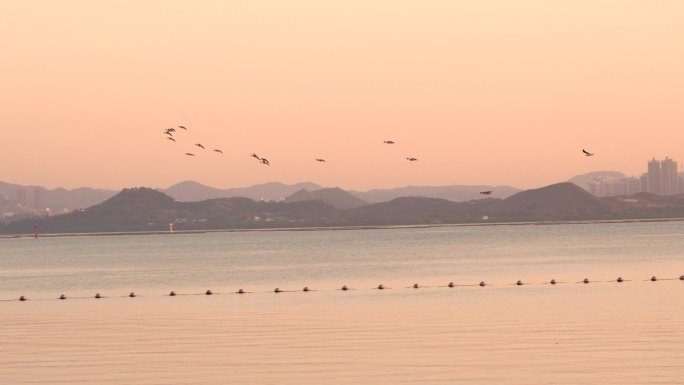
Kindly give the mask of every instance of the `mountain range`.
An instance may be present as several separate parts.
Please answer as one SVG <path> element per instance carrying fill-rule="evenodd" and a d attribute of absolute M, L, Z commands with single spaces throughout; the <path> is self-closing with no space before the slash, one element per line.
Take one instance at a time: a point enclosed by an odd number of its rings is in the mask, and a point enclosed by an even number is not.
<path fill-rule="evenodd" d="M 158 231 L 168 230 L 169 224 L 173 222 L 175 230 L 246 229 L 333 226 L 373 226 L 508 222 L 637 219 L 684 217 L 684 195 L 665 197 L 642 193 L 629 197 L 597 198 L 572 183 L 565 182 L 536 189 L 523 191 L 505 199 L 488 198 L 463 202 L 455 202 L 438 198 L 416 197 L 404 197 L 385 202 L 364 205 L 353 208 L 340 209 L 319 199 L 287 201 L 257 201 L 247 198 L 218 198 L 195 202 L 181 202 L 159 191 L 147 188 L 125 189 L 106 201 L 81 211 L 37 219 L 42 233 Z M 35 220 L 20 220 L 0 227 L 0 233 L 11 234 L 31 233 Z"/>
<path fill-rule="evenodd" d="M 473 186 L 461 185 L 439 186 L 409 186 L 390 189 L 375 189 L 367 191 L 344 190 L 338 187 L 326 188 L 311 182 L 298 183 L 289 185 L 277 182 L 266 183 L 242 188 L 218 189 L 193 181 L 184 181 L 166 188 L 157 189 L 178 201 L 193 202 L 219 198 L 243 197 L 258 201 L 263 200 L 283 201 L 290 202 L 310 200 L 321 200 L 341 209 L 355 208 L 368 204 L 386 202 L 403 197 L 416 197 L 437 198 L 457 202 L 463 202 L 483 198 L 479 193 L 486 190 L 492 190 L 496 198 L 505 199 L 523 190 L 508 186 L 489 186 L 485 185 Z M 45 203 L 55 213 L 86 208 L 102 202 L 116 195 L 117 191 L 104 189 L 80 188 L 70 190 L 60 188 L 45 191 Z M 599 171 L 573 177 L 569 181 L 586 190 L 590 181 L 600 176 L 624 177 L 623 173 L 608 171 Z M 13 200 L 16 196 L 18 188 L 23 187 L 29 191 L 28 206 L 33 208 L 33 186 L 29 186 L 0 182 L 0 193 Z"/>

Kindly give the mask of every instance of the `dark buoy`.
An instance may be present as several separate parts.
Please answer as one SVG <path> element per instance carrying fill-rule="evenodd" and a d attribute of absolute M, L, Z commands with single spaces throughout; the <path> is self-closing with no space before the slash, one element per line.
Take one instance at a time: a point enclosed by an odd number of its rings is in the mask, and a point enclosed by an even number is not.
<path fill-rule="evenodd" d="M 657 277 L 656 276 L 652 276 L 650 280 L 654 282 L 657 281 Z"/>
<path fill-rule="evenodd" d="M 621 277 L 619 277 L 615 280 L 619 283 L 622 283 L 623 282 L 623 278 Z"/>
<path fill-rule="evenodd" d="M 448 286 L 449 288 L 453 288 L 454 287 L 454 283 L 453 282 L 449 282 Z"/>
<path fill-rule="evenodd" d="M 23 295 L 19 297 L 19 301 L 25 301 L 27 300 L 25 296 L 23 296 Z"/>
<path fill-rule="evenodd" d="M 176 296 L 176 295 L 175 291 L 171 291 L 169 294 L 169 296 Z"/>
<path fill-rule="evenodd" d="M 245 293 L 243 289 L 240 289 L 236 292 L 239 294 L 244 294 Z"/>
<path fill-rule="evenodd" d="M 551 279 L 550 284 L 555 285 L 557 283 L 555 279 Z"/>
<path fill-rule="evenodd" d="M 101 297 L 100 293 L 96 293 L 94 297 L 94 298 L 98 299 L 102 298 Z"/>
<path fill-rule="evenodd" d="M 411 286 L 415 289 L 418 289 L 419 287 L 418 283 L 415 283 Z"/>
<path fill-rule="evenodd" d="M 380 283 L 377 287 L 378 290 L 382 290 L 386 288 L 381 284 Z"/>
<path fill-rule="evenodd" d="M 65 300 L 66 298 L 67 297 L 63 294 L 61 294 L 59 298 L 61 300 Z"/>
<path fill-rule="evenodd" d="M 683 281 L 684 281 L 684 275 L 682 275 L 678 278 Z"/>
<path fill-rule="evenodd" d="M 487 285 L 486 284 L 484 281 L 481 281 L 479 284 L 479 286 L 483 287 Z"/>
<path fill-rule="evenodd" d="M 129 295 L 129 297 L 134 298 L 132 297 L 136 297 L 136 294 L 133 292 L 132 291 Z"/>
<path fill-rule="evenodd" d="M 523 282 L 520 280 L 519 279 L 516 283 L 516 285 L 521 286 L 519 285 L 523 285 Z"/>
<path fill-rule="evenodd" d="M 345 284 L 344 286 L 342 286 L 341 290 L 346 291 L 348 290 L 348 288 Z"/>
<path fill-rule="evenodd" d="M 307 292 L 311 290 L 307 287 L 304 287 L 302 291 Z"/>
<path fill-rule="evenodd" d="M 210 290 L 206 290 L 205 295 L 211 295 L 214 293 Z"/>
<path fill-rule="evenodd" d="M 279 293 L 282 291 L 278 288 L 275 288 L 274 291 L 274 293 Z"/>
<path fill-rule="evenodd" d="M 590 282 L 588 278 L 586 278 L 582 281 L 584 284 L 588 284 Z"/>

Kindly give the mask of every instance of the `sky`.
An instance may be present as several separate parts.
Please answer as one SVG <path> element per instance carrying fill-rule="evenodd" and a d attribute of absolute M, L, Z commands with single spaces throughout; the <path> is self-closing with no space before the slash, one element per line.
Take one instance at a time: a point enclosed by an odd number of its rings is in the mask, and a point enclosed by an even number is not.
<path fill-rule="evenodd" d="M 71 188 L 84 186 L 115 189 L 137 186 L 164 187 L 189 179 L 223 189 L 273 181 L 292 183 L 307 181 L 360 190 L 416 185 L 485 184 L 532 188 L 558 182 L 589 171 L 613 170 L 636 176 L 645 171 L 648 159 L 668 156 L 684 164 L 684 0 L 457 1 L 349 0 L 144 1 L 0 0 L 0 182 Z M 165 139 L 164 128 L 186 125 L 190 130 L 176 133 L 176 143 Z M 269 159 L 271 166 L 264 166 L 249 156 L 253 152 Z M 595 157 L 582 157 L 582 148 L 596 153 Z"/>

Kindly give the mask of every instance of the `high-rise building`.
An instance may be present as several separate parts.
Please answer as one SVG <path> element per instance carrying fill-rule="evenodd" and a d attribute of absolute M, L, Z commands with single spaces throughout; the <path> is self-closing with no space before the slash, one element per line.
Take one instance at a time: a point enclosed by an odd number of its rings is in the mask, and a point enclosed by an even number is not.
<path fill-rule="evenodd" d="M 661 165 L 659 161 L 654 158 L 648 162 L 647 177 L 647 187 L 646 191 L 653 194 L 661 195 Z"/>
<path fill-rule="evenodd" d="M 658 195 L 676 195 L 680 191 L 679 187 L 678 172 L 678 166 L 677 162 L 667 157 L 663 160 L 657 160 L 654 158 L 648 162 L 648 169 L 646 181 L 647 187 L 646 191 Z"/>
<path fill-rule="evenodd" d="M 642 187 L 640 178 L 632 177 L 620 178 L 605 176 L 606 177 L 597 178 L 589 182 L 589 190 L 594 196 L 603 197 L 623 195 L 631 195 L 636 194 L 642 191 Z"/>
<path fill-rule="evenodd" d="M 673 160 L 666 157 L 665 160 L 661 161 L 661 190 L 662 194 L 667 196 L 674 195 L 678 194 L 679 190 L 678 170 L 678 166 L 677 162 Z"/>
<path fill-rule="evenodd" d="M 24 208 L 28 206 L 28 191 L 26 187 L 18 187 L 17 190 L 17 205 Z"/>
<path fill-rule="evenodd" d="M 47 207 L 45 198 L 46 192 L 45 188 L 41 187 L 35 187 L 34 190 L 34 209 L 37 211 L 41 211 L 45 209 Z"/>

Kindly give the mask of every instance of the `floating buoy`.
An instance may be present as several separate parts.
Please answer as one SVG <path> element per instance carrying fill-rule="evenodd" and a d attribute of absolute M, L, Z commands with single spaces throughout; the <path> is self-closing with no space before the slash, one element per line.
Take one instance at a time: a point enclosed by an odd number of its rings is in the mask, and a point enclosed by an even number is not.
<path fill-rule="evenodd" d="M 487 285 L 486 284 L 484 281 L 481 281 L 479 284 L 479 286 L 483 287 Z"/>
<path fill-rule="evenodd" d="M 67 297 L 63 294 L 61 294 L 59 298 L 61 300 L 65 300 L 66 298 Z"/>
<path fill-rule="evenodd" d="M 555 285 L 557 283 L 555 279 L 551 279 L 551 281 L 549 283 L 553 285 Z"/>
<path fill-rule="evenodd" d="M 449 284 L 447 285 L 449 288 L 453 288 L 454 287 L 454 283 L 453 282 L 449 282 Z"/>
<path fill-rule="evenodd" d="M 23 295 L 19 297 L 19 301 L 25 301 L 27 300 L 25 296 L 23 296 Z"/>
<path fill-rule="evenodd" d="M 384 288 L 385 287 L 381 284 L 380 283 L 377 287 L 378 290 L 383 290 Z"/>
<path fill-rule="evenodd" d="M 307 292 L 311 290 L 307 287 L 304 287 L 302 291 Z"/>
<path fill-rule="evenodd" d="M 243 289 L 240 289 L 236 292 L 239 294 L 244 294 L 245 293 Z"/>
<path fill-rule="evenodd" d="M 274 291 L 274 293 L 279 293 L 282 291 L 278 288 L 275 288 Z"/>
<path fill-rule="evenodd" d="M 656 276 L 652 276 L 650 280 L 654 282 L 657 281 L 657 277 Z"/>
<path fill-rule="evenodd" d="M 684 275 L 682 275 L 678 278 L 683 281 L 684 281 Z"/>
<path fill-rule="evenodd" d="M 210 290 L 206 290 L 205 295 L 211 295 L 214 293 Z"/>
<path fill-rule="evenodd" d="M 341 290 L 346 291 L 348 290 L 348 288 L 345 284 L 345 286 L 342 286 Z"/>
<path fill-rule="evenodd" d="M 419 288 L 419 287 L 418 283 L 415 283 L 411 286 L 415 289 Z"/>
<path fill-rule="evenodd" d="M 169 296 L 176 296 L 176 295 L 175 291 L 171 291 L 169 294 Z"/>
<path fill-rule="evenodd" d="M 623 278 L 622 277 L 618 277 L 616 281 L 619 283 L 623 282 Z"/>
<path fill-rule="evenodd" d="M 516 283 L 516 285 L 521 286 L 519 285 L 523 285 L 523 282 L 520 280 L 519 279 Z"/>
<path fill-rule="evenodd" d="M 100 293 L 96 293 L 94 297 L 94 298 L 98 299 L 102 298 L 101 297 Z"/>
<path fill-rule="evenodd" d="M 132 291 L 129 295 L 129 297 L 134 298 L 132 297 L 136 297 L 136 294 L 133 292 Z"/>
<path fill-rule="evenodd" d="M 588 278 L 585 278 L 582 282 L 586 284 L 588 284 L 590 282 Z"/>

